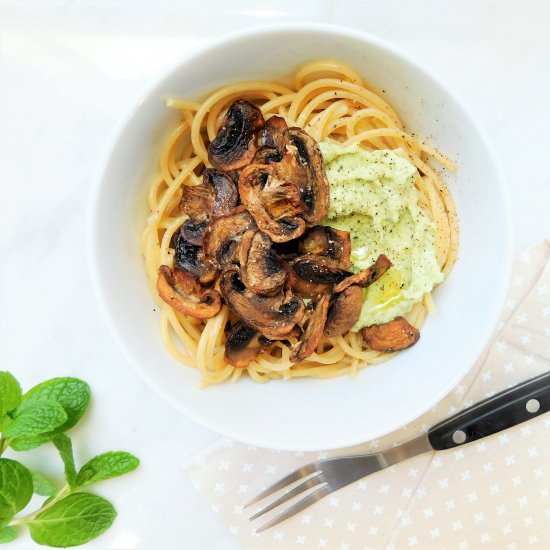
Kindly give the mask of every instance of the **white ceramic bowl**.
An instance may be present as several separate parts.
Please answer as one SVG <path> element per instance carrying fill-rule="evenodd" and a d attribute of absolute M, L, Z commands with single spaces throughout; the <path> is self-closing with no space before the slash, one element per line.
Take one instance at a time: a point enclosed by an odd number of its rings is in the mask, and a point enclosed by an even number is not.
<path fill-rule="evenodd" d="M 482 131 L 453 93 L 432 74 L 399 50 L 375 37 L 342 28 L 313 24 L 299 24 L 263 27 L 234 34 L 202 46 L 186 54 L 147 90 L 122 121 L 109 145 L 95 181 L 89 216 L 90 265 L 98 299 L 111 331 L 132 364 L 149 385 L 179 411 L 221 434 L 258 446 L 294 450 L 330 449 L 352 445 L 387 434 L 422 414 L 448 393 L 471 367 L 492 333 L 505 295 L 511 261 L 509 216 L 504 189 L 495 161 Z M 223 85 L 245 79 L 276 79 L 287 76 L 305 61 L 327 57 L 348 63 L 382 90 L 410 130 L 428 138 L 458 162 L 458 171 L 446 178 L 457 205 L 460 222 L 460 258 L 451 276 L 435 293 L 437 316 L 426 321 L 419 344 L 383 365 L 367 368 L 354 379 L 273 381 L 262 386 L 247 379 L 202 390 L 197 389 L 198 372 L 174 360 L 162 346 L 158 320 L 148 288 L 137 244 L 146 219 L 145 188 L 156 166 L 160 145 L 175 123 L 177 114 L 164 106 L 163 99 L 169 93 L 195 100 Z"/>

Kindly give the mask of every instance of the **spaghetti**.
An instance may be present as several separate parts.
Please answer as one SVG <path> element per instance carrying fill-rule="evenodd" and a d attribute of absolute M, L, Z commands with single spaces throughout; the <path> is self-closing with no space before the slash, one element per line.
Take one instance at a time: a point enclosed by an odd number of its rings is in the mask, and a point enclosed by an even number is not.
<path fill-rule="evenodd" d="M 142 238 L 141 247 L 151 291 L 160 309 L 161 333 L 165 346 L 178 361 L 195 367 L 200 371 L 202 385 L 238 380 L 245 372 L 257 382 L 302 377 L 329 378 L 345 374 L 355 376 L 361 368 L 388 360 L 395 354 L 366 349 L 360 332 L 351 332 L 331 338 L 322 337 L 315 352 L 302 362 L 293 365 L 290 359 L 290 348 L 279 340 L 245 368 L 236 368 L 224 360 L 224 347 L 228 324 L 236 322 L 236 315 L 225 305 L 212 319 L 200 320 L 180 313 L 161 300 L 155 286 L 160 265 L 173 265 L 174 250 L 171 246 L 172 237 L 187 218 L 178 207 L 184 188 L 201 184 L 201 173 L 208 164 L 207 146 L 215 137 L 229 105 L 237 99 L 247 99 L 258 105 L 265 118 L 275 114 L 283 117 L 289 126 L 299 126 L 319 142 L 335 141 L 346 145 L 359 144 L 368 149 L 401 149 L 418 169 L 415 183 L 420 207 L 435 223 L 437 260 L 444 275 L 448 275 L 457 257 L 458 227 L 454 203 L 445 184 L 429 162 L 432 158 L 448 170 L 455 170 L 455 164 L 431 145 L 406 132 L 402 123 L 392 108 L 373 87 L 365 83 L 358 73 L 346 65 L 331 61 L 315 61 L 300 67 L 294 76 L 294 84 L 291 88 L 275 82 L 253 81 L 231 84 L 217 91 L 199 103 L 170 97 L 167 104 L 181 113 L 181 121 L 169 136 L 161 151 L 158 172 L 151 184 L 147 196 L 150 213 Z M 432 294 L 426 294 L 404 317 L 418 329 L 427 315 L 434 313 Z"/>

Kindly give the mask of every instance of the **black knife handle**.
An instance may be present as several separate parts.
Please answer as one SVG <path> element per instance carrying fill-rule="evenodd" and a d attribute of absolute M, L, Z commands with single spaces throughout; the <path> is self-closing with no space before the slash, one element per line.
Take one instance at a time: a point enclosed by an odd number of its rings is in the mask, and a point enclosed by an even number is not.
<path fill-rule="evenodd" d="M 437 424 L 429 430 L 428 435 L 432 447 L 437 450 L 442 450 L 458 446 L 462 444 L 477 440 L 505 429 L 512 427 L 546 412 L 550 412 L 550 371 L 492 396 Z"/>

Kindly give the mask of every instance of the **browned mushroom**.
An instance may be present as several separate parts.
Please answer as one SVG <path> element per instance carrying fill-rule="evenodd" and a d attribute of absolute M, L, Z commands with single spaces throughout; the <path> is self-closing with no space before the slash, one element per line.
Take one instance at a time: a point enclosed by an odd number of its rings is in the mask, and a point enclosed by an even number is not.
<path fill-rule="evenodd" d="M 241 279 L 245 286 L 257 294 L 266 295 L 273 295 L 279 293 L 283 287 L 287 277 L 287 273 L 284 267 L 278 259 L 276 254 L 272 247 L 271 241 L 267 235 L 259 231 L 250 230 L 245 233 L 242 238 L 239 250 L 239 258 Z"/>
<path fill-rule="evenodd" d="M 236 261 L 238 254 L 238 246 L 243 235 L 246 231 L 257 228 L 256 223 L 244 206 L 239 206 L 230 213 L 212 220 L 206 229 L 203 244 L 207 257 L 212 259 L 217 266 L 221 268 L 227 264 Z"/>
<path fill-rule="evenodd" d="M 393 352 L 408 348 L 415 344 L 420 339 L 420 334 L 418 330 L 407 322 L 404 317 L 398 317 L 390 322 L 378 325 L 373 325 L 362 329 L 362 333 L 363 339 L 368 348 L 378 351 L 387 352 Z"/>
<path fill-rule="evenodd" d="M 196 222 L 191 219 L 187 219 L 180 227 L 179 232 L 184 239 L 189 243 L 196 246 L 202 247 L 204 235 L 208 223 L 207 221 L 201 222 Z"/>
<path fill-rule="evenodd" d="M 332 290 L 333 285 L 351 275 L 351 272 L 342 268 L 339 261 L 327 257 L 310 254 L 305 254 L 296 258 L 290 262 L 295 275 L 293 286 L 293 290 L 299 294 L 311 298 L 316 298 Z"/>
<path fill-rule="evenodd" d="M 276 220 L 291 218 L 302 213 L 305 209 L 305 204 L 302 202 L 299 188 L 291 182 L 286 182 L 274 177 L 269 177 L 266 183 L 262 190 L 262 200 L 269 215 Z"/>
<path fill-rule="evenodd" d="M 291 284 L 291 289 L 300 296 L 312 299 L 318 299 L 323 295 L 331 292 L 332 284 L 313 283 L 300 277 L 290 265 L 292 276 L 289 280 Z"/>
<path fill-rule="evenodd" d="M 289 334 L 297 323 L 301 320 L 304 314 L 304 305 L 301 299 L 293 295 L 291 291 L 281 292 L 275 296 L 264 296 L 258 295 L 247 289 L 240 279 L 238 267 L 232 265 L 222 273 L 219 281 L 221 294 L 228 305 L 247 325 L 263 333 L 275 336 L 285 336 Z"/>
<path fill-rule="evenodd" d="M 241 200 L 255 220 L 259 228 L 264 232 L 268 234 L 273 242 L 284 242 L 297 238 L 305 231 L 305 221 L 295 215 L 305 208 L 302 202 L 299 190 L 296 186 L 275 176 L 274 165 L 251 164 L 242 170 L 239 179 L 239 192 Z"/>
<path fill-rule="evenodd" d="M 200 283 L 207 284 L 213 281 L 217 274 L 217 269 L 213 262 L 205 256 L 203 248 L 186 240 L 187 233 L 188 235 L 185 222 L 175 236 L 175 244 L 174 265 L 176 269 L 187 271 L 198 279 Z"/>
<path fill-rule="evenodd" d="M 374 264 L 358 273 L 350 276 L 338 283 L 334 288 L 334 292 L 341 292 L 352 285 L 358 285 L 362 287 L 368 286 L 377 280 L 391 267 L 392 263 L 386 255 L 380 254 Z"/>
<path fill-rule="evenodd" d="M 256 148 L 255 139 L 255 133 L 264 126 L 263 116 L 259 108 L 248 100 L 237 100 L 228 109 L 220 129 L 208 148 L 208 158 L 212 166 L 221 170 L 232 170 L 241 168 L 251 162 L 254 156 Z"/>
<path fill-rule="evenodd" d="M 260 134 L 259 140 L 260 146 L 257 150 L 254 156 L 253 164 L 268 164 L 271 162 L 280 162 L 283 158 L 286 152 L 286 147 L 288 139 L 285 133 L 288 128 L 286 124 L 285 119 L 279 116 L 273 116 L 267 120 L 263 129 Z"/>
<path fill-rule="evenodd" d="M 317 299 L 321 296 L 327 293 L 331 293 L 331 284 L 317 284 L 306 281 L 297 276 L 292 286 L 292 290 L 297 294 L 303 297 L 313 299 Z"/>
<path fill-rule="evenodd" d="M 352 275 L 350 271 L 343 269 L 338 261 L 327 257 L 310 254 L 305 254 L 294 259 L 291 264 L 297 276 L 305 281 L 317 284 L 337 284 Z"/>
<path fill-rule="evenodd" d="M 215 169 L 204 169 L 202 184 L 194 186 L 185 186 L 179 206 L 191 218 L 184 223 L 183 233 L 187 241 L 193 244 L 201 245 L 206 227 L 210 219 L 227 214 L 233 210 L 237 204 L 238 194 L 236 186 L 230 175 Z"/>
<path fill-rule="evenodd" d="M 303 130 L 299 128 L 290 128 L 284 132 L 287 142 L 284 156 L 281 162 L 275 164 L 278 177 L 284 181 L 290 181 L 296 184 L 300 189 L 302 199 L 306 206 L 306 210 L 302 215 L 309 225 L 319 224 L 327 213 L 329 204 L 329 186 L 325 171 L 321 154 L 317 142 Z"/>
<path fill-rule="evenodd" d="M 338 230 L 328 226 L 322 226 L 318 225 L 311 228 L 300 238 L 299 245 L 299 250 L 301 254 L 312 254 L 324 256 L 339 261 L 342 267 L 346 269 L 350 269 L 351 242 L 349 232 Z"/>
<path fill-rule="evenodd" d="M 290 290 L 292 289 L 296 279 L 296 275 L 293 269 L 287 260 L 286 260 L 277 253 L 278 260 L 279 260 L 286 273 L 285 290 Z M 276 250 L 274 244 L 272 242 L 273 249 Z"/>
<path fill-rule="evenodd" d="M 295 339 L 299 338 L 302 334 L 301 328 L 296 324 L 288 333 L 275 335 L 264 332 L 264 336 L 269 340 L 273 342 L 278 341 L 287 341 L 291 339 Z"/>
<path fill-rule="evenodd" d="M 209 216 L 209 212 L 213 202 L 214 196 L 214 189 L 209 185 L 205 183 L 209 181 L 206 177 L 206 169 L 203 178 L 203 183 L 199 185 L 184 185 L 182 189 L 182 196 L 178 207 L 193 219 L 199 221 L 207 220 Z M 216 172 L 222 174 L 221 172 L 215 171 Z"/>
<path fill-rule="evenodd" d="M 295 259 L 299 254 L 298 245 L 300 240 L 296 239 L 294 240 L 281 243 L 273 243 L 273 247 L 277 254 L 279 258 L 289 261 Z"/>
<path fill-rule="evenodd" d="M 225 358 L 227 362 L 238 368 L 244 368 L 264 351 L 273 343 L 262 334 L 239 321 L 235 325 L 228 334 L 225 346 Z"/>
<path fill-rule="evenodd" d="M 275 162 L 280 161 L 284 155 L 287 142 L 287 136 L 284 134 L 288 127 L 284 119 L 279 116 L 272 116 L 266 121 L 260 136 L 260 141 L 261 145 L 275 150 L 278 154 L 278 159 L 272 161 Z"/>
<path fill-rule="evenodd" d="M 329 294 L 324 294 L 316 304 L 309 320 L 306 328 L 299 342 L 293 348 L 289 359 L 294 363 L 296 363 L 303 360 L 312 354 L 316 349 L 322 336 L 327 316 L 330 298 Z"/>
<path fill-rule="evenodd" d="M 325 336 L 330 337 L 340 336 L 350 330 L 359 318 L 361 312 L 363 301 L 363 296 L 362 289 L 356 285 L 351 285 L 342 292 L 333 296 L 328 313 L 327 320 L 324 329 Z"/>
<path fill-rule="evenodd" d="M 188 272 L 170 268 L 162 264 L 159 269 L 159 274 L 157 282 L 157 288 L 159 295 L 164 301 L 175 309 L 188 315 L 201 319 L 207 319 L 213 317 L 220 311 L 222 304 L 220 295 L 215 289 L 203 289 L 195 277 Z"/>
<path fill-rule="evenodd" d="M 257 149 L 251 164 L 267 164 L 271 162 L 279 162 L 282 158 L 278 150 L 273 147 L 262 146 Z"/>

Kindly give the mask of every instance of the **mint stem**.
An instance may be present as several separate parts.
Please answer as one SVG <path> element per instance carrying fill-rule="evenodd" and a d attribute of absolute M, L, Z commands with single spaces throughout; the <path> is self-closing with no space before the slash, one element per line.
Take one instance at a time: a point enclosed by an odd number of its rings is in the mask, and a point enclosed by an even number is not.
<path fill-rule="evenodd" d="M 36 515 L 37 514 L 46 510 L 52 507 L 59 501 L 67 496 L 71 493 L 71 488 L 67 483 L 64 487 L 63 486 L 54 498 L 38 510 L 30 513 L 20 518 L 16 518 L 7 525 L 12 526 L 16 526 L 26 524 L 33 520 Z"/>
<path fill-rule="evenodd" d="M 0 457 L 6 449 L 8 445 L 8 441 L 2 436 L 0 436 Z"/>

